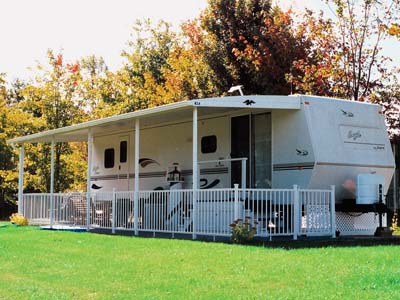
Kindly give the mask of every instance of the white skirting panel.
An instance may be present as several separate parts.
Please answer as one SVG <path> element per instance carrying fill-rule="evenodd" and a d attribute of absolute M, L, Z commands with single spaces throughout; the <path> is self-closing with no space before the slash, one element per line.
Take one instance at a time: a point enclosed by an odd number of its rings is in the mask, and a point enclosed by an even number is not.
<path fill-rule="evenodd" d="M 336 212 L 336 227 L 339 232 L 340 230 L 340 235 L 373 235 L 376 229 L 379 225 L 379 215 L 374 213 L 350 213 Z M 383 226 L 386 226 L 386 214 L 383 214 Z"/>

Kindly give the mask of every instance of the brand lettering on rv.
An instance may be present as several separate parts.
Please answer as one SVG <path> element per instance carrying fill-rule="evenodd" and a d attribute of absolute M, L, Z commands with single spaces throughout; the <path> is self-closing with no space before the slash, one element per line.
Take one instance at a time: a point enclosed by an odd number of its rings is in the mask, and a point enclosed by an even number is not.
<path fill-rule="evenodd" d="M 357 140 L 357 139 L 362 137 L 361 133 L 360 131 L 354 132 L 351 130 L 348 133 L 348 139 L 353 139 L 354 141 Z"/>
<path fill-rule="evenodd" d="M 346 111 L 341 109 L 342 114 L 347 117 L 354 117 L 354 114 L 352 112 Z"/>
<path fill-rule="evenodd" d="M 374 146 L 374 150 L 384 150 L 385 148 L 385 146 L 383 145 L 376 145 L 378 146 Z"/>

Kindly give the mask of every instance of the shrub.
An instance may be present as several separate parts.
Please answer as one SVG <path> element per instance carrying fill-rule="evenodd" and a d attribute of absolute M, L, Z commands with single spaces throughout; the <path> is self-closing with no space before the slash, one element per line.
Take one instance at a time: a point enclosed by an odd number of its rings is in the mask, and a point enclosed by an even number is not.
<path fill-rule="evenodd" d="M 231 228 L 231 239 L 233 243 L 241 244 L 248 243 L 252 241 L 256 233 L 256 229 L 257 221 L 252 224 L 251 223 L 251 219 L 250 217 L 246 217 L 244 222 L 240 219 L 235 220 L 230 226 Z"/>
<path fill-rule="evenodd" d="M 400 228 L 399 230 L 398 223 L 398 214 L 399 213 L 395 212 L 392 218 L 392 220 L 391 229 L 394 233 L 399 234 Z"/>
<path fill-rule="evenodd" d="M 28 224 L 28 219 L 23 216 L 16 213 L 15 213 L 11 215 L 10 218 L 11 223 L 16 225 L 23 226 L 27 226 Z"/>

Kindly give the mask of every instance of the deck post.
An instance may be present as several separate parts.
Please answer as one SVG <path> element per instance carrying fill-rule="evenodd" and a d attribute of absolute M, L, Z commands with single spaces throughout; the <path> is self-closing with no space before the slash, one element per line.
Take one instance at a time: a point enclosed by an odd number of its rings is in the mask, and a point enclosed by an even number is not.
<path fill-rule="evenodd" d="M 112 193 L 112 234 L 115 234 L 116 214 L 115 210 L 116 208 L 116 190 L 117 189 L 113 188 Z"/>
<path fill-rule="evenodd" d="M 52 138 L 51 145 L 51 159 L 50 178 L 50 226 L 51 230 L 53 228 L 54 218 L 54 154 L 55 142 L 54 138 Z"/>
<path fill-rule="evenodd" d="M 193 224 L 192 229 L 192 239 L 196 239 L 197 237 L 196 233 L 197 229 L 197 207 L 198 185 L 198 159 L 197 155 L 198 141 L 198 113 L 197 108 L 195 105 L 193 108 L 193 130 L 192 139 L 193 155 L 192 153 L 193 167 L 192 185 L 193 193 L 193 208 L 192 213 L 193 215 L 192 220 Z"/>
<path fill-rule="evenodd" d="M 18 187 L 18 214 L 23 215 L 24 215 L 25 212 L 24 211 L 23 193 L 24 177 L 24 149 L 23 144 L 19 149 L 19 168 Z"/>
<path fill-rule="evenodd" d="M 140 146 L 139 148 L 140 138 L 140 123 L 139 119 L 136 119 L 135 124 L 135 155 L 134 160 L 135 158 L 134 167 L 135 168 L 134 175 L 134 229 L 135 235 L 138 235 L 138 223 L 139 217 L 138 219 L 139 209 L 139 158 L 139 154 Z"/>
<path fill-rule="evenodd" d="M 241 163 L 241 182 L 242 194 L 241 192 L 242 201 L 245 201 L 246 192 L 245 191 L 247 184 L 247 173 L 246 166 L 247 158 L 242 158 Z"/>
<path fill-rule="evenodd" d="M 87 173 L 87 180 L 86 203 L 86 226 L 88 232 L 90 229 L 90 196 L 91 187 L 90 185 L 91 181 L 92 161 L 92 157 L 93 137 L 92 131 L 90 128 L 88 133 L 87 148 L 87 158 L 88 162 Z"/>
<path fill-rule="evenodd" d="M 238 220 L 240 218 L 239 213 L 239 184 L 234 183 L 234 221 Z"/>
<path fill-rule="evenodd" d="M 242 158 L 241 163 L 241 187 L 242 189 L 246 189 L 246 184 L 247 186 L 246 179 L 247 181 L 246 174 L 247 173 L 246 166 L 247 158 Z"/>
<path fill-rule="evenodd" d="M 335 203 L 335 185 L 331 185 L 331 198 L 330 196 L 331 204 L 330 202 L 331 210 L 331 222 L 332 238 L 335 238 L 336 236 L 336 220 Z"/>
<path fill-rule="evenodd" d="M 301 222 L 300 205 L 299 200 L 299 190 L 297 185 L 293 185 L 293 231 L 293 239 L 296 240 L 297 240 L 299 232 L 299 226 Z"/>

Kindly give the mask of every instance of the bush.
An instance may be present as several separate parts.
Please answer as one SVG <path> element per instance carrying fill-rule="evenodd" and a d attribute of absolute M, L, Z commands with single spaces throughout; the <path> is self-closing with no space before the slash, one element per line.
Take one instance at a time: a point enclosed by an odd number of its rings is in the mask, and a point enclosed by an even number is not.
<path fill-rule="evenodd" d="M 246 217 L 244 222 L 240 219 L 235 220 L 230 226 L 231 228 L 231 239 L 233 243 L 241 244 L 248 243 L 252 241 L 256 233 L 256 229 L 257 221 L 252 224 L 250 223 L 251 219 L 250 217 Z"/>
<path fill-rule="evenodd" d="M 398 214 L 396 211 L 393 215 L 392 220 L 391 229 L 394 234 L 399 234 L 400 232 L 400 230 L 398 224 Z"/>
<path fill-rule="evenodd" d="M 23 216 L 16 213 L 15 213 L 11 215 L 10 218 L 11 223 L 16 225 L 23 226 L 27 226 L 28 224 L 28 219 Z"/>

